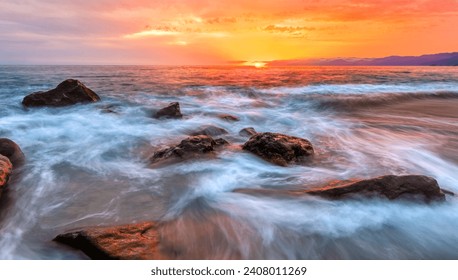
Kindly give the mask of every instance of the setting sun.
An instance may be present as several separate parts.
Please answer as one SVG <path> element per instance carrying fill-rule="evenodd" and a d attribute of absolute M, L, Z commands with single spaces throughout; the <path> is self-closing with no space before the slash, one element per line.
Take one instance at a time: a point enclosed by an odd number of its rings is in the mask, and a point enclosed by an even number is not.
<path fill-rule="evenodd" d="M 376 1 L 361 0 L 355 1 L 332 0 L 326 1 L 274 0 L 256 1 L 228 0 L 216 1 L 176 1 L 168 2 L 139 0 L 99 1 L 10 1 L 0 0 L 0 27 L 1 48 L 0 63 L 85 64 L 115 64 L 188 65 L 225 64 L 232 62 L 286 60 L 306 58 L 353 57 L 380 57 L 390 55 L 416 55 L 428 53 L 450 52 L 458 49 L 458 36 L 453 36 L 458 18 L 458 1 L 448 0 L 406 1 L 402 0 Z"/>
<path fill-rule="evenodd" d="M 246 62 L 242 64 L 245 66 L 251 66 L 257 68 L 263 68 L 267 66 L 267 63 L 266 62 L 262 62 L 256 61 L 254 62 Z"/>
<path fill-rule="evenodd" d="M 262 62 L 257 62 L 253 63 L 253 66 L 256 68 L 262 68 L 266 66 L 266 63 Z"/>

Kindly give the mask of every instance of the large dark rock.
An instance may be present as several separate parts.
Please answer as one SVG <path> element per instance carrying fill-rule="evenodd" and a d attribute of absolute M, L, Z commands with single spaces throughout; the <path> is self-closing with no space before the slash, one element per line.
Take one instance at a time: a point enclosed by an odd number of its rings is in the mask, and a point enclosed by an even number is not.
<path fill-rule="evenodd" d="M 18 145 L 13 141 L 9 139 L 5 138 L 0 138 L 0 155 L 6 156 L 10 161 L 13 165 L 15 169 L 23 165 L 25 161 L 25 157 L 22 151 Z"/>
<path fill-rule="evenodd" d="M 172 163 L 183 160 L 204 156 L 210 156 L 214 155 L 215 148 L 220 145 L 228 143 L 222 139 L 218 139 L 214 140 L 212 137 L 204 135 L 198 135 L 189 137 L 181 141 L 180 144 L 167 148 L 158 151 L 153 154 L 153 156 L 149 158 L 150 164 L 155 165 L 159 163 Z"/>
<path fill-rule="evenodd" d="M 369 197 L 378 196 L 385 197 L 391 200 L 399 198 L 416 198 L 423 199 L 427 201 L 438 200 L 444 200 L 445 196 L 435 179 L 427 176 L 417 175 L 407 175 L 401 176 L 387 175 L 379 177 L 365 180 L 339 181 L 332 183 L 327 186 L 305 191 L 305 193 L 333 199 L 338 199 L 353 196 L 362 196 Z"/>
<path fill-rule="evenodd" d="M 281 166 L 286 166 L 291 163 L 300 163 L 304 162 L 314 154 L 314 151 L 311 143 L 307 140 L 302 138 L 276 133 L 265 132 L 267 133 L 258 133 L 251 137 L 242 147 L 243 149 L 253 153 L 268 161 Z"/>
<path fill-rule="evenodd" d="M 173 259 L 173 252 L 164 253 L 161 249 L 161 237 L 158 231 L 158 225 L 153 222 L 145 222 L 137 224 L 109 227 L 94 227 L 58 235 L 54 240 L 80 250 L 93 259 L 129 259 L 144 260 Z"/>
<path fill-rule="evenodd" d="M 359 180 L 355 179 L 342 181 L 338 180 L 330 182 L 324 186 L 300 189 L 296 190 L 262 189 L 238 189 L 236 192 L 253 195 L 272 196 L 290 196 L 315 195 L 330 199 L 341 199 L 361 197 L 382 197 L 390 200 L 399 199 L 404 199 L 423 202 L 437 201 L 441 201 L 445 199 L 445 192 L 453 197 L 453 193 L 442 190 L 435 179 L 427 176 L 417 175 L 405 175 L 401 176 L 391 175 L 387 175 L 379 177 L 363 180 Z"/>
<path fill-rule="evenodd" d="M 22 104 L 27 107 L 48 106 L 58 107 L 59 106 L 66 106 L 75 104 L 80 103 L 84 103 L 95 102 L 100 101 L 100 97 L 94 92 L 79 81 L 72 79 L 68 79 L 59 84 L 56 88 L 48 91 L 42 92 L 38 92 L 28 95 L 23 99 Z"/>
<path fill-rule="evenodd" d="M 183 116 L 180 110 L 180 106 L 178 102 L 174 102 L 172 103 L 171 103 L 167 106 L 159 110 L 159 111 L 155 113 L 153 117 L 156 118 L 182 118 Z"/>
<path fill-rule="evenodd" d="M 229 133 L 225 129 L 212 125 L 207 125 L 199 128 L 197 130 L 190 133 L 191 136 L 203 135 L 212 136 L 217 136 Z"/>
<path fill-rule="evenodd" d="M 12 172 L 13 168 L 13 166 L 9 159 L 7 157 L 0 155 L 0 196 L 4 188 L 7 184 L 9 180 L 11 172 Z"/>
<path fill-rule="evenodd" d="M 242 136 L 246 137 L 250 137 L 258 133 L 256 131 L 253 127 L 246 127 L 239 131 L 239 135 Z"/>

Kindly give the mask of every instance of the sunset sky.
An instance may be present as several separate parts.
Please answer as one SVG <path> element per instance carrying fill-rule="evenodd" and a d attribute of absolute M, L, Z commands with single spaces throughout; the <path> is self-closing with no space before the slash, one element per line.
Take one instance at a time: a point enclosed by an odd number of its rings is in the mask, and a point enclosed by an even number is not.
<path fill-rule="evenodd" d="M 380 57 L 390 55 L 417 55 L 431 53 L 458 51 L 458 0 L 382 0 L 378 1 L 356 0 L 311 0 L 261 0 L 191 0 L 185 1 L 121 0 L 0 0 L 0 64 L 189 64 L 218 64 L 241 61 L 262 61 L 325 57 Z"/>

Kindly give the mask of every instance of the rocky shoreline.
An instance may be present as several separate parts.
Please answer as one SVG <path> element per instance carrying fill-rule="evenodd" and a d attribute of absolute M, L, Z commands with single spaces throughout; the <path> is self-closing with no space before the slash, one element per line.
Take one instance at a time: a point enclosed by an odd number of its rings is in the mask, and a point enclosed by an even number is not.
<path fill-rule="evenodd" d="M 161 229 L 162 221 L 148 221 L 141 223 L 109 227 L 90 227 L 71 231 L 58 235 L 54 240 L 80 250 L 93 259 L 175 259 L 188 258 L 169 246 L 165 246 L 162 241 Z M 454 194 L 442 190 L 434 178 L 421 175 L 387 175 L 376 178 L 362 179 L 361 178 L 330 182 L 322 186 L 305 186 L 301 189 L 289 190 L 239 189 L 234 191 L 250 195 L 318 196 L 324 199 L 336 200 L 347 199 L 369 199 L 374 198 L 390 200 L 403 199 L 418 203 L 439 203 L 445 200 L 445 194 L 450 195 Z M 249 138 L 239 149 L 281 168 L 297 165 L 315 165 L 314 159 L 315 149 L 309 140 L 295 136 L 274 132 L 257 132 L 252 126 L 239 131 L 240 136 Z M 210 124 L 189 132 L 190 136 L 165 148 L 158 148 L 148 158 L 148 167 L 156 168 L 189 160 L 198 160 L 218 157 L 218 153 L 232 145 L 226 139 L 215 137 L 230 136 L 226 129 Z M 61 83 L 54 89 L 44 92 L 32 93 L 23 99 L 22 104 L 27 108 L 44 106 L 59 107 L 101 101 L 100 97 L 78 80 L 69 79 Z M 18 145 L 11 140 L 2 138 L 0 142 L 0 192 L 7 186 L 11 176 L 26 160 Z M 160 121 L 167 119 L 180 119 L 187 117 L 182 113 L 178 102 L 173 102 L 150 116 Z M 226 114 L 217 117 L 232 122 L 238 121 L 237 117 Z"/>

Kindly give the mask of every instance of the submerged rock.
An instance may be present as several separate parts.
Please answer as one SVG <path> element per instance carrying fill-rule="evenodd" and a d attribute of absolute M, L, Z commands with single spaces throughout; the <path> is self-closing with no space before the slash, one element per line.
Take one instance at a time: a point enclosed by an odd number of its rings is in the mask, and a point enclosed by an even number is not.
<path fill-rule="evenodd" d="M 181 141 L 178 145 L 163 149 L 156 152 L 153 155 L 149 160 L 152 165 L 162 162 L 167 162 L 172 163 L 176 161 L 199 157 L 203 155 L 214 155 L 215 147 L 228 143 L 224 139 L 220 139 L 214 140 L 212 137 L 204 135 L 198 135 L 189 137 Z"/>
<path fill-rule="evenodd" d="M 27 107 L 50 106 L 54 107 L 71 105 L 79 103 L 84 103 L 95 102 L 100 101 L 100 97 L 93 91 L 85 86 L 84 84 L 77 80 L 72 79 L 68 79 L 59 84 L 57 87 L 51 90 L 43 92 L 38 92 L 28 95 L 23 99 L 22 104 Z"/>
<path fill-rule="evenodd" d="M 165 253 L 161 251 L 161 237 L 158 231 L 158 225 L 153 222 L 146 222 L 137 224 L 108 227 L 94 227 L 58 235 L 54 240 L 80 250 L 93 259 L 131 259 L 142 260 L 171 259 L 173 256 L 173 252 Z"/>
<path fill-rule="evenodd" d="M 13 141 L 9 139 L 5 138 L 0 138 L 0 155 L 2 155 L 8 158 L 11 163 L 13 164 L 14 168 L 17 168 L 23 165 L 25 161 L 25 157 L 22 151 L 18 145 Z"/>
<path fill-rule="evenodd" d="M 192 136 L 202 135 L 213 136 L 217 136 L 229 133 L 225 129 L 212 125 L 207 125 L 201 127 L 197 130 L 189 134 Z"/>
<path fill-rule="evenodd" d="M 119 105 L 115 104 L 108 104 L 104 105 L 98 106 L 96 107 L 101 110 L 102 113 L 113 114 L 119 114 L 119 112 L 115 109 L 118 109 Z"/>
<path fill-rule="evenodd" d="M 250 137 L 258 133 L 256 131 L 253 127 L 246 127 L 248 128 L 243 128 L 243 129 L 239 131 L 239 135 L 245 137 Z"/>
<path fill-rule="evenodd" d="M 9 159 L 6 156 L 0 155 L 0 197 L 4 188 L 7 184 L 9 180 L 11 173 L 13 169 L 13 166 Z"/>
<path fill-rule="evenodd" d="M 157 112 L 155 113 L 153 117 L 156 118 L 182 118 L 183 116 L 180 110 L 180 106 L 178 102 L 172 102 L 167 106 L 161 109 Z"/>
<path fill-rule="evenodd" d="M 300 163 L 305 161 L 314 154 L 314 151 L 311 143 L 307 140 L 302 138 L 276 133 L 265 132 L 267 133 L 258 133 L 251 137 L 242 147 L 243 149 L 253 153 L 270 162 L 282 166 L 286 166 L 291 163 Z"/>
<path fill-rule="evenodd" d="M 405 198 L 422 199 L 426 201 L 436 200 L 440 201 L 445 199 L 445 195 L 434 178 L 420 175 L 407 175 L 401 176 L 387 175 L 379 177 L 365 180 L 342 181 L 333 183 L 327 186 L 315 189 L 305 191 L 306 194 L 316 195 L 333 199 L 338 199 L 353 196 L 363 196 L 367 197 L 380 196 L 385 197 L 391 200 L 399 198 Z"/>
<path fill-rule="evenodd" d="M 219 114 L 217 117 L 224 120 L 229 121 L 239 121 L 239 118 L 233 115 L 227 114 Z"/>

